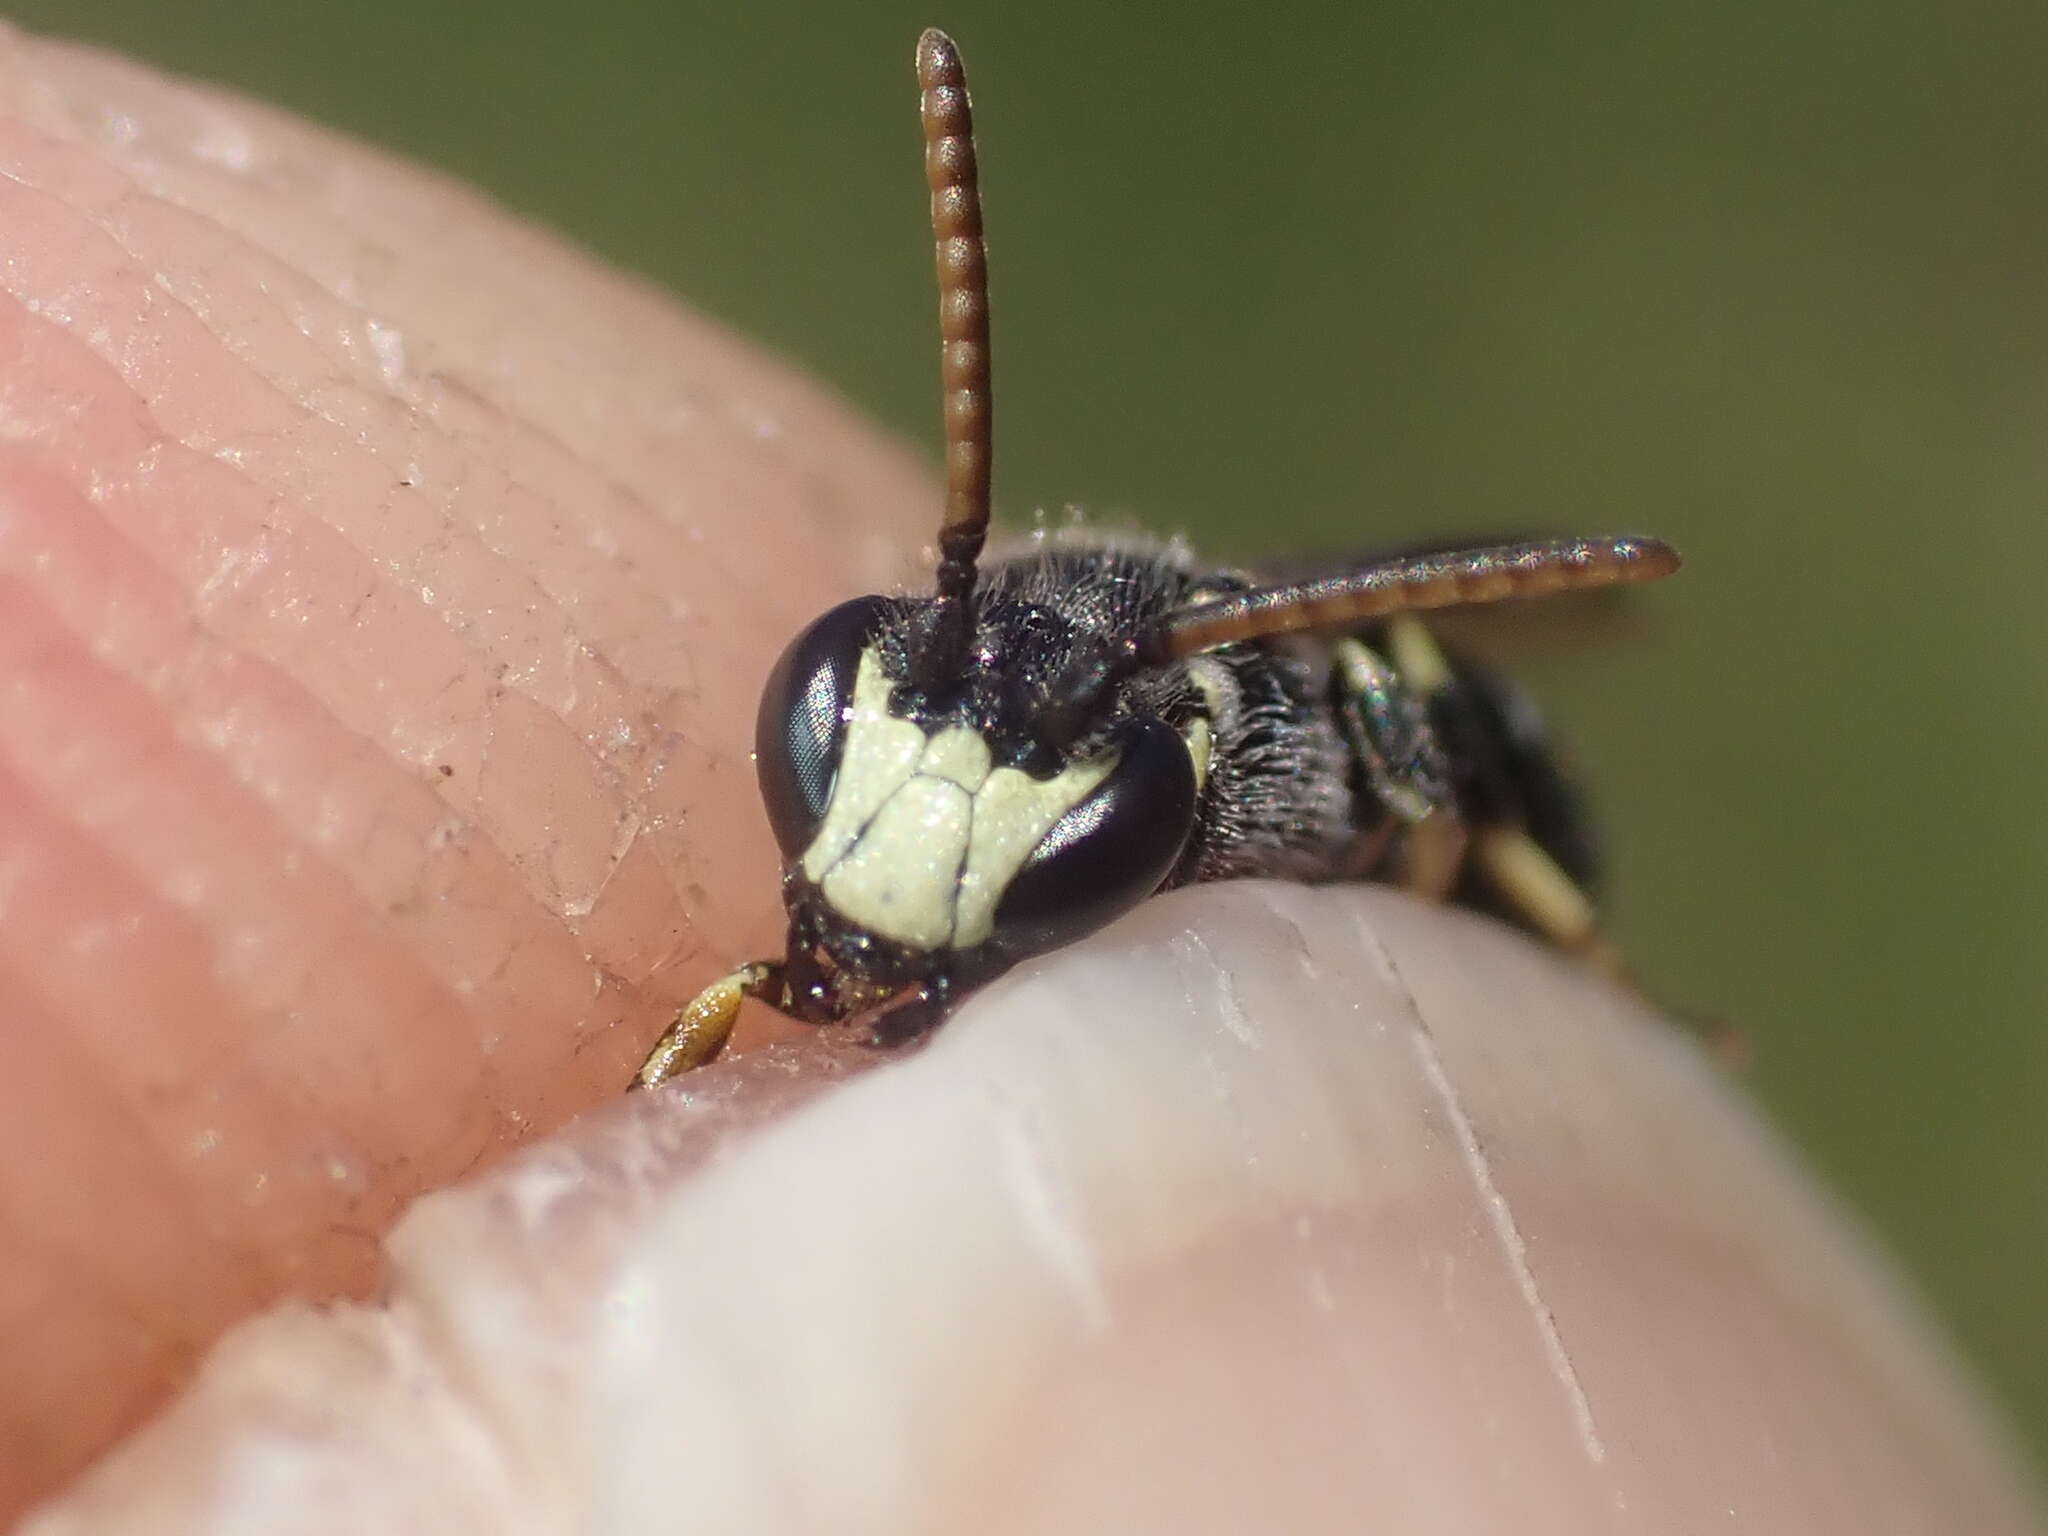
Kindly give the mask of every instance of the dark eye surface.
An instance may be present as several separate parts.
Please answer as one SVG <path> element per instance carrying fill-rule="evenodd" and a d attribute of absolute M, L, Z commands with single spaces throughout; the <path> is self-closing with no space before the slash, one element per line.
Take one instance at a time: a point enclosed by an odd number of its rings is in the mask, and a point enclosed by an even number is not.
<path fill-rule="evenodd" d="M 877 633 L 889 606 L 879 597 L 863 597 L 831 609 L 798 635 L 781 656 L 765 684 L 757 717 L 756 766 L 765 807 L 783 857 L 793 859 L 809 844 L 830 800 L 845 730 L 845 716 L 864 647 Z"/>
<path fill-rule="evenodd" d="M 1004 892 L 994 916 L 994 939 L 1015 956 L 1041 952 L 1094 932 L 1157 890 L 1177 864 L 1193 826 L 1197 796 L 1193 764 L 1182 736 L 1165 722 L 1147 717 L 1127 726 L 1119 763 L 1095 790 L 1056 822 Z"/>

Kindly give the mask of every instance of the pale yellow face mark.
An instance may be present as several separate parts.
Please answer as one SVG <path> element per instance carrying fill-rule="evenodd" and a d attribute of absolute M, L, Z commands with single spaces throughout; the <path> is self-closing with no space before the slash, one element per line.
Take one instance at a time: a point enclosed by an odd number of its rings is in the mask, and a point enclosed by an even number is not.
<path fill-rule="evenodd" d="M 887 706 L 891 688 L 872 647 L 863 651 L 847 713 L 838 773 L 827 812 L 801 862 L 806 877 L 820 884 L 826 872 L 841 859 L 888 798 L 914 773 L 926 749 L 926 734 L 915 725 L 889 716 Z"/>
<path fill-rule="evenodd" d="M 969 845 L 975 811 L 971 797 L 957 785 L 933 776 L 915 775 L 898 787 L 859 836 L 851 850 L 825 873 L 820 885 L 833 909 L 871 932 L 920 950 L 944 948 L 955 931 L 952 893 L 959 880 L 962 849 Z"/>
<path fill-rule="evenodd" d="M 1197 794 L 1205 787 L 1210 767 L 1212 750 L 1212 729 L 1207 718 L 1196 716 L 1182 734 L 1193 766 Z"/>
<path fill-rule="evenodd" d="M 978 733 L 965 727 L 952 727 L 931 737 L 918 764 L 918 772 L 947 780 L 972 794 L 980 789 L 992 770 L 989 748 Z"/>
<path fill-rule="evenodd" d="M 964 948 L 985 940 L 992 930 L 995 909 L 1013 877 L 1056 822 L 1098 786 L 1116 764 L 1119 754 L 1111 753 L 1090 762 L 1074 764 L 1050 780 L 1039 781 L 1016 769 L 996 768 L 975 800 L 973 828 L 959 882 L 954 935 L 955 946 Z"/>
<path fill-rule="evenodd" d="M 799 865 L 839 915 L 871 933 L 918 949 L 969 948 L 989 938 L 997 905 L 1016 873 L 1054 824 L 1101 783 L 1117 762 L 1117 753 L 1070 766 L 1051 780 L 1038 780 L 1012 767 L 992 768 L 987 746 L 975 732 L 960 726 L 931 735 L 887 713 L 890 686 L 872 647 L 862 655 L 849 708 L 837 782 L 825 818 Z"/>

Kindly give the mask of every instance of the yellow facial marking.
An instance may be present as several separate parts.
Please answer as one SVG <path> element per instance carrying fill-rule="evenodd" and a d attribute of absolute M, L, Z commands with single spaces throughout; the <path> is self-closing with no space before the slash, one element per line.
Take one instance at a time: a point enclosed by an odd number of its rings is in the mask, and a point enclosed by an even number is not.
<path fill-rule="evenodd" d="M 950 781 L 972 794 L 979 789 L 990 774 L 991 760 L 988 747 L 978 733 L 965 727 L 955 727 L 938 733 L 928 741 L 918 765 L 918 772 Z"/>
<path fill-rule="evenodd" d="M 969 844 L 974 808 L 969 796 L 958 784 L 919 774 L 895 791 L 862 833 L 852 850 L 832 867 L 820 883 L 833 908 L 874 933 L 920 949 L 942 948 L 952 938 L 954 926 L 952 894 L 960 873 L 962 852 Z"/>
<path fill-rule="evenodd" d="M 986 939 L 992 930 L 995 908 L 1014 875 L 1054 824 L 1106 777 L 1117 761 L 1116 753 L 1091 762 L 1072 765 L 1051 780 L 1038 781 L 1017 769 L 996 768 L 974 801 L 974 821 L 958 888 L 953 943 L 965 948 Z"/>
<path fill-rule="evenodd" d="M 1197 794 L 1205 787 L 1210 765 L 1212 750 L 1212 729 L 1207 718 L 1196 716 L 1182 734 L 1193 765 Z"/>
<path fill-rule="evenodd" d="M 1038 780 L 1017 769 L 991 766 L 990 750 L 977 732 L 957 725 L 927 737 L 920 727 L 887 714 L 890 686 L 872 647 L 860 657 L 831 803 L 799 866 L 839 915 L 871 933 L 918 949 L 969 948 L 989 938 L 1002 893 L 1053 825 L 1100 784 L 1116 764 L 1117 754 L 1070 766 L 1051 780 Z M 1199 749 L 1190 737 L 1201 771 L 1206 768 L 1209 738 L 1203 721 Z"/>
<path fill-rule="evenodd" d="M 846 854 L 863 829 L 893 793 L 911 777 L 926 750 L 926 735 L 914 724 L 891 717 L 886 710 L 891 688 L 872 646 L 863 651 L 848 712 L 837 777 L 825 817 L 800 864 L 807 878 L 821 883 L 826 872 Z"/>

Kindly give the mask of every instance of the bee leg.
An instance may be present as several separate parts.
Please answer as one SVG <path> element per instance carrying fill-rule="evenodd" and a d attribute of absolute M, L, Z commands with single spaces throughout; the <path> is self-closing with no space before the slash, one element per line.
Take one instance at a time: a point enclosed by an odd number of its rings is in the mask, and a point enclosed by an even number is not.
<path fill-rule="evenodd" d="M 1528 832 L 1511 826 L 1484 829 L 1476 836 L 1473 865 L 1512 914 L 1529 928 L 1610 979 L 1656 1004 L 1657 1000 L 1637 980 L 1619 952 L 1600 929 L 1595 908 L 1584 890 Z M 1734 1070 L 1746 1064 L 1750 1053 L 1746 1036 L 1727 1021 L 1666 1008 L 1669 1013 L 1692 1032 L 1724 1066 Z"/>
<path fill-rule="evenodd" d="M 1516 918 L 1545 939 L 1614 980 L 1634 985 L 1620 954 L 1600 929 L 1596 910 L 1589 896 L 1531 835 L 1517 826 L 1483 828 L 1476 836 L 1472 856 L 1475 867 Z"/>
<path fill-rule="evenodd" d="M 1387 816 L 1361 834 L 1339 871 L 1345 877 L 1365 877 L 1392 856 L 1394 882 L 1430 900 L 1444 900 L 1455 886 L 1466 855 L 1469 836 L 1458 814 L 1449 766 L 1428 716 L 1427 700 L 1438 683 L 1426 660 L 1447 679 L 1448 669 L 1420 624 L 1411 624 L 1415 644 L 1429 648 L 1418 668 L 1427 675 L 1413 680 L 1356 637 L 1337 640 L 1333 647 L 1333 680 L 1337 718 L 1360 769 Z M 1401 640 L 1398 619 L 1388 629 Z"/>
<path fill-rule="evenodd" d="M 1464 870 L 1473 836 L 1451 807 L 1445 806 L 1409 830 L 1400 847 L 1396 869 L 1398 882 L 1402 888 L 1427 901 L 1447 901 L 1452 895 Z"/>
<path fill-rule="evenodd" d="M 706 987 L 678 1013 L 675 1020 L 647 1058 L 632 1086 L 651 1088 L 717 1058 L 732 1033 L 743 998 L 771 998 L 784 991 L 784 967 L 780 962 L 762 961 L 742 966 Z"/>
<path fill-rule="evenodd" d="M 871 1043 L 883 1047 L 892 1047 L 908 1043 L 925 1035 L 941 1023 L 964 994 L 965 988 L 950 976 L 935 976 L 925 980 L 912 995 L 903 1002 L 876 1015 L 870 1026 Z"/>
<path fill-rule="evenodd" d="M 1461 875 L 1468 862 L 1512 918 L 1616 980 L 1627 980 L 1621 957 L 1600 931 L 1595 904 L 1586 889 L 1522 823 L 1512 788 L 1502 789 L 1494 781 L 1512 777 L 1492 747 L 1485 717 L 1473 717 L 1474 702 L 1460 687 L 1460 678 L 1423 623 L 1406 614 L 1389 621 L 1385 640 L 1403 682 L 1428 705 L 1435 704 L 1441 725 L 1479 766 L 1468 769 L 1489 792 L 1478 797 L 1474 827 L 1459 842 L 1453 876 Z"/>

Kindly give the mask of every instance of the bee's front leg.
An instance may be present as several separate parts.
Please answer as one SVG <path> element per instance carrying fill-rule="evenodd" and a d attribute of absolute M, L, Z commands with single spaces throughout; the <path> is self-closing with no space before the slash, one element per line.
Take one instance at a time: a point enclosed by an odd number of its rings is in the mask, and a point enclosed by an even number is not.
<path fill-rule="evenodd" d="M 710 1062 L 722 1051 L 733 1030 L 741 1003 L 747 996 L 779 1002 L 787 995 L 786 969 L 782 962 L 758 961 L 740 967 L 704 988 L 683 1008 L 642 1066 L 633 1086 L 651 1089 L 672 1077 Z"/>
<path fill-rule="evenodd" d="M 904 1001 L 875 1014 L 869 1026 L 872 1043 L 882 1047 L 899 1046 L 923 1037 L 942 1022 L 971 987 L 950 976 L 941 974 L 926 978 Z"/>

